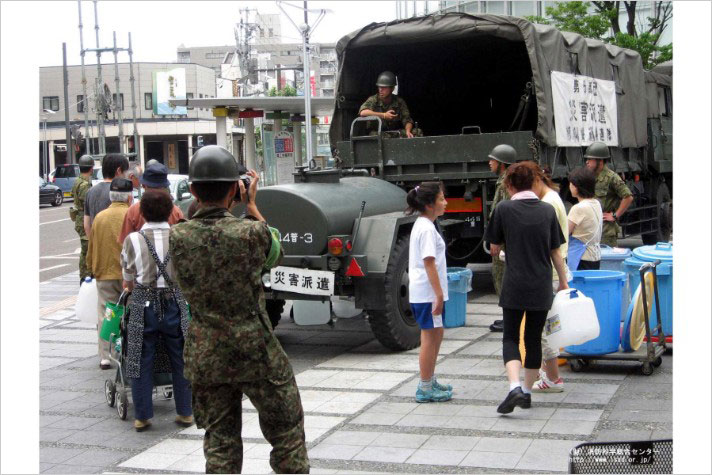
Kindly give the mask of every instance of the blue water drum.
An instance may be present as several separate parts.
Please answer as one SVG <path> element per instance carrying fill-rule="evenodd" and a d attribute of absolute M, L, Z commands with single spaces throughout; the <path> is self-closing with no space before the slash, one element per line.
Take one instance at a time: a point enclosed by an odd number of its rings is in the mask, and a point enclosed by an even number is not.
<path fill-rule="evenodd" d="M 445 303 L 445 312 L 443 324 L 444 328 L 450 328 L 464 326 L 466 321 L 466 316 L 467 294 L 471 290 L 472 272 L 470 269 L 458 267 L 447 267 L 448 291 L 449 299 Z"/>
<path fill-rule="evenodd" d="M 632 256 L 632 250 L 625 248 L 611 247 L 603 244 L 600 246 L 601 250 L 600 270 L 609 270 L 627 272 L 624 268 L 624 261 Z M 628 284 L 628 280 L 626 280 L 626 284 L 624 287 L 621 308 L 621 323 L 625 320 L 626 315 L 629 303 L 630 304 L 632 292 Z"/>
<path fill-rule="evenodd" d="M 631 296 L 640 285 L 640 278 L 639 269 L 643 264 L 657 260 L 661 261 L 656 270 L 658 278 L 658 288 L 663 331 L 666 336 L 672 336 L 673 328 L 673 276 L 672 243 L 661 242 L 650 246 L 642 246 L 633 250 L 632 256 L 624 261 L 624 270 L 628 275 Z M 654 296 L 649 296 L 654 301 L 650 319 L 651 330 L 657 326 L 657 309 L 655 305 Z"/>
<path fill-rule="evenodd" d="M 620 342 L 620 320 L 623 289 L 627 278 L 625 272 L 604 270 L 573 271 L 573 280 L 568 283 L 570 287 L 578 289 L 593 300 L 600 327 L 600 333 L 598 337 L 584 344 L 565 347 L 566 352 L 578 355 L 600 355 L 618 351 Z"/>

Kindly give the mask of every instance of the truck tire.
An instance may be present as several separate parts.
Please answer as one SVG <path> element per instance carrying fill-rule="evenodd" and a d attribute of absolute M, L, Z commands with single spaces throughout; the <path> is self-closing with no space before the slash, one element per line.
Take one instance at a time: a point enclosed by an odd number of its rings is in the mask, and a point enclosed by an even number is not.
<path fill-rule="evenodd" d="M 660 183 L 657 189 L 656 200 L 658 210 L 658 228 L 656 232 L 641 235 L 644 245 L 653 245 L 659 242 L 669 242 L 672 229 L 672 202 L 671 195 L 667 186 L 665 183 Z"/>
<path fill-rule="evenodd" d="M 268 299 L 266 302 L 266 309 L 273 329 L 275 329 L 281 319 L 285 304 L 285 300 L 277 300 Z"/>
<path fill-rule="evenodd" d="M 385 275 L 385 310 L 369 311 L 369 323 L 377 340 L 387 348 L 400 351 L 407 350 L 417 347 L 420 343 L 420 331 L 409 303 L 408 286 L 408 270 L 409 236 L 400 236 L 392 250 Z"/>

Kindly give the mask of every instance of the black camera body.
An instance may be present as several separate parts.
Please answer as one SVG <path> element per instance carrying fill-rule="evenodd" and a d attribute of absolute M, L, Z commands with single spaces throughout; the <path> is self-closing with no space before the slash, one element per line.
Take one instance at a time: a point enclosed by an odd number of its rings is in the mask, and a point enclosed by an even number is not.
<path fill-rule="evenodd" d="M 251 183 L 251 178 L 247 175 L 241 175 L 239 179 L 243 184 L 245 188 L 245 190 L 248 194 L 248 202 L 249 200 L 249 195 L 248 191 Z M 241 202 L 241 197 L 239 185 L 238 185 L 233 201 L 237 202 Z"/>

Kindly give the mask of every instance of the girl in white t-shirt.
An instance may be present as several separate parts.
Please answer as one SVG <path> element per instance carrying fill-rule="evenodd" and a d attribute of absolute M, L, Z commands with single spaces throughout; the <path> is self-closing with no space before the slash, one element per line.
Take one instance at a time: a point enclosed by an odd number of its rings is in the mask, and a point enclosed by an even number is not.
<path fill-rule="evenodd" d="M 596 179 L 595 174 L 585 167 L 581 167 L 572 171 L 569 176 L 569 185 L 572 196 L 576 197 L 579 201 L 570 210 L 568 216 L 568 229 L 570 236 L 569 267 L 573 270 L 596 270 L 600 269 L 601 252 L 600 247 L 603 220 L 601 207 L 599 202 L 595 197 L 595 189 Z"/>
<path fill-rule="evenodd" d="M 417 211 L 420 215 L 415 222 L 410 235 L 409 250 L 409 299 L 416 320 L 421 329 L 421 345 L 419 358 L 420 380 L 416 393 L 416 402 L 443 402 L 452 398 L 452 386 L 438 383 L 435 377 L 435 365 L 444 332 L 443 328 L 444 302 L 448 300 L 447 273 L 445 252 L 446 244 L 433 224 L 437 218 L 444 214 L 447 204 L 440 182 L 424 182 L 410 191 L 407 196 L 407 215 Z"/>

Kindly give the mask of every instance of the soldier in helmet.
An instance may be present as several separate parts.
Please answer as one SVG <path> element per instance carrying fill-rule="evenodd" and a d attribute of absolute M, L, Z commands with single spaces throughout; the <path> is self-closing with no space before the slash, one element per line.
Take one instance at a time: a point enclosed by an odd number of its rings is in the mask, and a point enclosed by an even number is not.
<path fill-rule="evenodd" d="M 88 237 L 85 231 L 83 220 L 86 196 L 92 185 L 91 180 L 94 161 L 92 157 L 88 155 L 83 155 L 78 162 L 80 170 L 80 175 L 75 181 L 71 191 L 73 198 L 74 206 L 70 208 L 70 218 L 75 222 L 75 230 L 80 237 L 81 251 L 79 261 L 80 286 L 86 277 L 91 275 L 86 262 L 86 258 L 88 247 Z"/>
<path fill-rule="evenodd" d="M 224 147 L 209 145 L 199 149 L 192 157 L 189 170 L 190 190 L 201 205 L 190 220 L 173 225 L 170 232 L 170 247 L 177 283 L 190 305 L 192 320 L 184 348 L 185 375 L 192 383 L 194 416 L 197 426 L 205 429 L 204 448 L 207 473 L 240 473 L 242 466 L 241 418 L 243 394 L 247 395 L 257 410 L 263 434 L 273 447 L 269 463 L 276 473 L 308 473 L 309 465 L 305 441 L 303 408 L 291 365 L 274 333 L 266 310 L 261 278 L 273 241 L 267 224 L 257 208 L 256 197 L 258 174 L 248 171 L 251 181 L 248 190 L 240 177 L 237 162 Z M 239 219 L 228 211 L 237 192 L 246 208 L 246 219 Z"/>
<path fill-rule="evenodd" d="M 418 129 L 414 129 L 414 124 L 405 101 L 399 96 L 392 95 L 396 84 L 396 78 L 395 74 L 389 71 L 384 71 L 379 76 L 376 83 L 378 89 L 378 93 L 368 98 L 361 106 L 359 110 L 359 117 L 377 116 L 383 121 L 382 130 L 398 136 L 411 138 L 415 136 L 422 136 L 422 132 Z M 375 128 L 369 124 L 368 129 L 375 132 Z"/>
<path fill-rule="evenodd" d="M 617 239 L 620 228 L 618 222 L 620 218 L 626 211 L 633 201 L 632 193 L 621 178 L 605 164 L 606 160 L 610 159 L 610 153 L 608 148 L 603 142 L 595 142 L 587 147 L 584 157 L 587 167 L 596 174 L 595 196 L 601 204 L 603 212 L 603 230 L 601 242 L 614 248 L 617 244 Z"/>
<path fill-rule="evenodd" d="M 509 199 L 509 195 L 503 183 L 506 172 L 508 166 L 518 161 L 516 150 L 512 146 L 505 144 L 500 144 L 493 148 L 488 157 L 490 170 L 498 176 L 493 200 L 489 215 L 489 219 L 493 217 L 494 210 L 498 203 Z M 492 255 L 492 276 L 497 296 L 499 296 L 501 291 L 504 272 L 505 264 L 498 256 Z M 495 320 L 489 329 L 494 332 L 503 332 L 503 320 Z"/>

